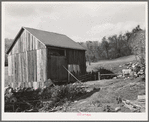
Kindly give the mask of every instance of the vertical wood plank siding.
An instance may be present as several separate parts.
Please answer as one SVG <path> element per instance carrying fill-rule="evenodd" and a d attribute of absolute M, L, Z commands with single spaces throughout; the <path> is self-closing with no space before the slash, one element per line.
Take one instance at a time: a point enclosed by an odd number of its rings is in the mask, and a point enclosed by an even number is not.
<path fill-rule="evenodd" d="M 68 75 L 66 70 L 65 70 L 63 66 L 65 66 L 67 69 L 67 66 L 66 57 L 62 56 L 50 56 L 48 52 L 47 66 L 47 70 L 46 68 L 47 72 L 47 79 L 49 79 L 49 78 L 54 81 L 58 81 L 61 82 L 67 80 L 67 75 Z"/>
<path fill-rule="evenodd" d="M 13 60 L 12 61 L 13 66 L 12 64 L 13 71 L 12 69 L 13 72 L 12 77 L 13 77 L 13 81 L 11 82 L 15 82 L 15 55 L 11 55 Z"/>
<path fill-rule="evenodd" d="M 70 64 L 78 64 L 80 67 L 81 74 L 85 74 L 86 72 L 86 65 L 85 61 L 86 63 L 85 55 L 85 51 L 77 50 L 67 49 L 66 53 L 67 59 L 67 63 Z"/>
<path fill-rule="evenodd" d="M 8 56 L 8 75 L 10 82 L 12 82 L 14 88 L 19 86 L 20 82 L 21 83 L 23 87 L 28 86 L 33 86 L 30 84 L 34 84 L 31 82 L 36 81 L 41 81 L 43 82 L 47 80 L 47 72 L 46 68 L 47 64 L 47 53 L 45 45 L 42 44 L 38 39 L 31 35 L 28 31 L 24 30 L 18 39 L 14 46 L 10 52 Z M 26 84 L 28 85 L 23 85 Z"/>
<path fill-rule="evenodd" d="M 12 56 L 8 55 L 8 76 L 11 76 L 10 72 L 11 68 L 11 57 Z"/>
<path fill-rule="evenodd" d="M 86 73 L 85 52 L 85 51 L 76 50 L 70 49 L 60 48 L 60 49 L 64 50 L 66 51 L 66 55 L 64 56 L 54 56 L 50 55 L 50 49 L 52 49 L 52 47 L 48 47 L 47 52 L 47 79 L 49 79 L 49 78 L 53 80 L 60 81 L 64 80 L 68 80 L 68 76 L 69 76 L 67 71 L 63 68 L 63 64 L 68 70 L 68 65 L 71 64 L 75 65 L 79 65 L 80 69 L 80 75 L 84 74 Z M 59 48 L 55 48 L 55 49 L 59 49 Z"/>
<path fill-rule="evenodd" d="M 40 50 L 37 50 L 37 80 L 39 83 L 40 79 Z"/>

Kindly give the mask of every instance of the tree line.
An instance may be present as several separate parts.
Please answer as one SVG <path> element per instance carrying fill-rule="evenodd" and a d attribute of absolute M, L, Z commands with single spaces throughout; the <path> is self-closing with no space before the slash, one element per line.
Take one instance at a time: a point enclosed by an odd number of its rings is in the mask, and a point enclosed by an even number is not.
<path fill-rule="evenodd" d="M 113 59 L 134 54 L 134 49 L 133 51 L 132 43 L 135 43 L 133 42 L 132 41 L 131 36 L 142 30 L 139 25 L 133 29 L 129 32 L 128 30 L 126 33 L 117 35 L 116 34 L 108 37 L 104 36 L 102 39 L 102 41 L 97 45 L 92 46 L 94 47 L 90 46 L 87 45 L 87 44 L 80 43 L 83 47 L 84 45 L 87 51 L 86 52 L 86 60 L 89 61 L 94 62 L 99 60 L 103 60 L 107 59 L 105 60 Z M 92 42 L 94 41 L 89 41 Z"/>

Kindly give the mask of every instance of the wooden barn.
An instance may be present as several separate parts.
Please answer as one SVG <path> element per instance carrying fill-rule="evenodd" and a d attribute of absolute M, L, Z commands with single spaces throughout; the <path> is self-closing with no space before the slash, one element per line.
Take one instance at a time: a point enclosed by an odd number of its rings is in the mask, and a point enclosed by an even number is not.
<path fill-rule="evenodd" d="M 75 42 L 71 39 L 65 35 L 56 33 L 39 30 L 31 28 L 23 27 L 21 29 L 15 38 L 14 41 L 10 47 L 7 52 L 8 56 L 8 76 L 10 81 L 13 88 L 20 87 L 32 87 L 34 83 L 38 84 L 38 87 L 42 87 L 44 86 L 44 82 L 48 79 L 50 79 L 54 82 L 70 82 L 74 80 L 72 76 L 68 73 L 66 69 L 67 69 L 77 77 L 86 73 L 86 69 L 85 50 L 82 46 Z"/>

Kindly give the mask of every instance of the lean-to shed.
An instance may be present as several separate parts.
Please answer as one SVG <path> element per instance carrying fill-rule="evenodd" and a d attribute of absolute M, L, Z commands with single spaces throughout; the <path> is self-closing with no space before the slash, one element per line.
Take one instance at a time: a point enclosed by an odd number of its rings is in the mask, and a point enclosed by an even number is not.
<path fill-rule="evenodd" d="M 20 87 L 18 86 L 27 87 L 31 87 L 33 86 L 33 82 L 38 82 L 39 86 L 39 87 L 43 87 L 44 83 L 47 79 L 50 79 L 55 82 L 71 81 L 73 79 L 64 68 L 65 67 L 70 71 L 76 76 L 82 75 L 86 73 L 86 72 L 85 49 L 80 45 L 65 35 L 56 33 L 39 30 L 31 28 L 23 27 L 21 29 L 15 38 L 12 44 L 7 52 L 8 56 L 8 76 L 11 83 L 12 81 L 12 87 Z"/>

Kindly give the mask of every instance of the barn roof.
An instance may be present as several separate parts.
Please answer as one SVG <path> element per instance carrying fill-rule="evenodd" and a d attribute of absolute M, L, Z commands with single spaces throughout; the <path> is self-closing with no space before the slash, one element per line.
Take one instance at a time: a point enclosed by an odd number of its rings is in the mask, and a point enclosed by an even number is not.
<path fill-rule="evenodd" d="M 20 36 L 23 31 L 21 31 L 25 29 L 26 30 L 42 42 L 47 46 L 51 46 L 58 47 L 67 48 L 80 50 L 84 50 L 86 49 L 79 44 L 74 41 L 65 35 L 52 32 L 45 31 L 31 28 L 26 27 L 22 27 L 21 29 L 14 40 L 14 41 L 8 50 L 7 53 L 8 54 L 13 47 L 16 42 L 18 37 Z"/>
<path fill-rule="evenodd" d="M 46 45 L 59 47 L 70 48 L 74 49 L 85 50 L 81 45 L 75 42 L 71 39 L 65 35 L 52 32 L 45 31 L 41 30 L 33 29 L 34 28 L 23 27 L 38 39 Z"/>

